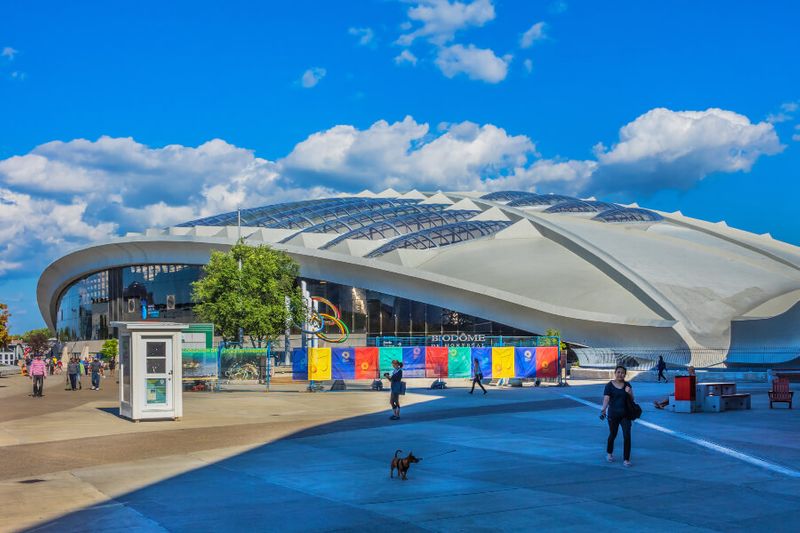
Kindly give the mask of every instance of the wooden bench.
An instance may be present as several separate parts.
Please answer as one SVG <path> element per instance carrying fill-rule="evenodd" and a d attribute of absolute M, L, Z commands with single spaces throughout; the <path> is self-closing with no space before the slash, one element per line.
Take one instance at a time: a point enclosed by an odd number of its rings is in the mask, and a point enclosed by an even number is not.
<path fill-rule="evenodd" d="M 768 392 L 770 404 L 770 408 L 772 408 L 774 403 L 788 403 L 791 410 L 792 404 L 793 393 L 790 389 L 788 379 L 784 378 L 774 378 L 772 385 L 772 389 Z"/>

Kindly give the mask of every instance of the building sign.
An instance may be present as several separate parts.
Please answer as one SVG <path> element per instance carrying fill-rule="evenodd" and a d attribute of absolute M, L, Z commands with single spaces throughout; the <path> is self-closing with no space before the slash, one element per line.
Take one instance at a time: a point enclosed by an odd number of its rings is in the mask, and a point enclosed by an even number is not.
<path fill-rule="evenodd" d="M 455 334 L 448 334 L 427 336 L 427 345 L 460 346 L 485 346 L 486 342 L 486 335 L 482 334 L 453 333 Z"/>

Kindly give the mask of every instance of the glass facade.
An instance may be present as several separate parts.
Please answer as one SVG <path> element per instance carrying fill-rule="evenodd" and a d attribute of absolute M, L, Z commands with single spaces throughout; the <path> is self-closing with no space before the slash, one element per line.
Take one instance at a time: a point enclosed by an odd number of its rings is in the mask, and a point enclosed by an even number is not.
<path fill-rule="evenodd" d="M 638 208 L 632 208 L 618 207 L 602 212 L 592 219 L 604 222 L 657 222 L 663 220 L 663 217 L 657 213 L 646 209 Z"/>
<path fill-rule="evenodd" d="M 469 315 L 453 310 L 375 291 L 362 289 L 319 280 L 304 279 L 311 295 L 324 297 L 336 305 L 341 313 L 341 319 L 353 333 L 371 336 L 420 336 L 459 333 L 474 334 L 522 336 L 528 336 L 532 333 L 501 324 L 490 320 Z M 330 326 L 327 332 L 333 334 L 338 333 L 338 328 Z"/>
<path fill-rule="evenodd" d="M 150 319 L 181 322 L 196 322 L 192 312 L 191 283 L 200 278 L 201 266 L 174 265 L 137 265 L 110 269 L 92 274 L 78 280 L 68 287 L 59 300 L 56 323 L 59 340 L 91 340 L 106 339 L 113 335 L 109 327 L 110 321 L 123 320 L 128 321 L 141 320 L 144 306 Z"/>
<path fill-rule="evenodd" d="M 138 265 L 111 269 L 89 275 L 73 283 L 61 296 L 57 316 L 58 335 L 61 340 L 95 340 L 108 338 L 114 334 L 109 325 L 112 320 L 135 321 L 142 319 L 142 306 L 147 305 L 149 319 L 184 323 L 201 322 L 192 312 L 191 283 L 200 278 L 202 267 L 193 265 Z M 341 310 L 341 319 L 352 333 L 373 336 L 418 336 L 454 333 L 497 335 L 530 335 L 530 333 L 485 319 L 469 315 L 453 310 L 375 291 L 318 280 L 304 279 L 311 295 L 327 298 Z M 327 333 L 335 334 L 339 330 L 332 325 Z"/>

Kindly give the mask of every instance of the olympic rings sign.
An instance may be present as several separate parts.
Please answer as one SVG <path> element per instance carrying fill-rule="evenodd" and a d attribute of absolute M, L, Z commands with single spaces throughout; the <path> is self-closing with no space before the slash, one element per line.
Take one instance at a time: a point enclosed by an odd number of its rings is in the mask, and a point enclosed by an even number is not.
<path fill-rule="evenodd" d="M 305 333 L 314 334 L 320 339 L 330 343 L 336 344 L 345 342 L 349 337 L 350 333 L 348 328 L 341 318 L 340 310 L 331 302 L 324 298 L 315 296 L 310 299 L 326 306 L 332 311 L 329 313 L 322 313 L 312 309 L 311 312 L 311 317 L 308 323 L 312 329 L 300 329 Z M 324 328 L 329 325 L 334 325 L 338 327 L 339 331 L 339 338 L 334 338 L 323 332 Z"/>

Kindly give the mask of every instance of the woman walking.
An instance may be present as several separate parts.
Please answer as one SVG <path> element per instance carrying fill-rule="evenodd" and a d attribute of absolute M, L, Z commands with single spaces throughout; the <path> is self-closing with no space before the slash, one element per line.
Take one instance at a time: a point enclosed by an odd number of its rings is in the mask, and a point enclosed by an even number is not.
<path fill-rule="evenodd" d="M 609 427 L 609 436 L 607 442 L 607 462 L 614 462 L 613 454 L 615 441 L 620 425 L 622 428 L 624 441 L 623 464 L 627 467 L 631 466 L 630 458 L 631 452 L 631 430 L 632 422 L 627 413 L 628 396 L 632 402 L 634 398 L 630 383 L 625 381 L 626 369 L 623 365 L 617 365 L 614 373 L 615 379 L 606 384 L 604 392 L 603 404 L 600 417 L 602 421 L 607 415 Z"/>
<path fill-rule="evenodd" d="M 483 386 L 481 382 L 483 378 L 482 371 L 480 367 L 480 363 L 478 358 L 474 358 L 473 365 L 473 374 L 472 387 L 468 394 L 473 394 L 476 382 L 483 391 L 484 395 L 487 394 L 487 390 Z"/>
<path fill-rule="evenodd" d="M 403 388 L 402 376 L 403 376 L 402 368 L 403 364 L 397 360 L 392 360 L 393 371 L 391 375 L 388 373 L 384 373 L 384 377 L 390 381 L 391 390 L 390 397 L 390 403 L 393 413 L 393 415 L 389 418 L 392 420 L 398 420 L 400 417 L 400 411 L 399 396 L 404 393 Z"/>
<path fill-rule="evenodd" d="M 657 380 L 659 383 L 663 377 L 665 383 L 668 383 L 668 379 L 664 374 L 665 369 L 666 371 L 667 365 L 660 354 L 657 364 L 658 376 Z"/>
<path fill-rule="evenodd" d="M 80 366 L 75 358 L 72 358 L 69 362 L 67 366 L 67 371 L 72 392 L 73 391 L 77 390 L 78 380 L 79 380 Z"/>

